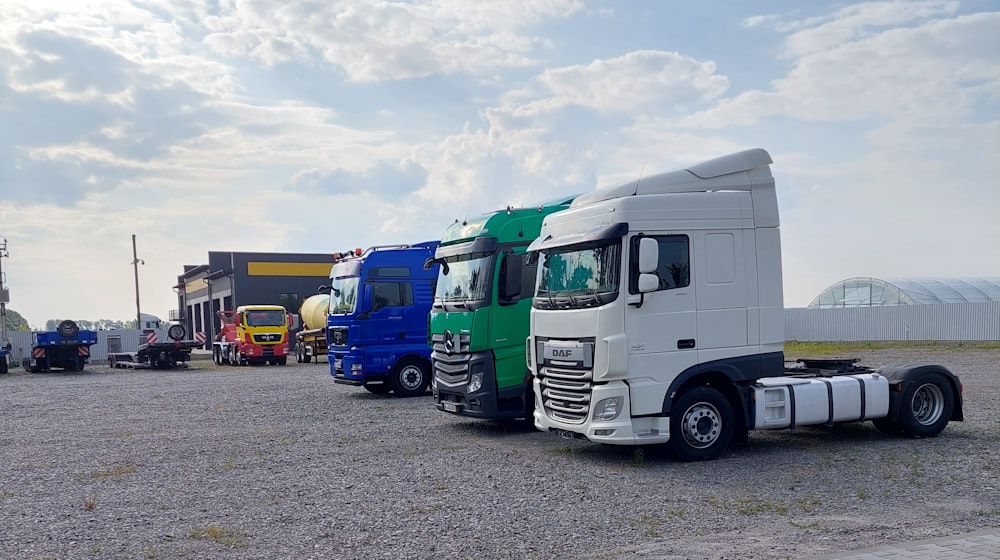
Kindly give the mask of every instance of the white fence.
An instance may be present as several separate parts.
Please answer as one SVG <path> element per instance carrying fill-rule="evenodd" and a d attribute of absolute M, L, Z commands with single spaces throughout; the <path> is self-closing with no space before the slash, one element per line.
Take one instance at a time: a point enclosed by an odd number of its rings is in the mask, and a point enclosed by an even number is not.
<path fill-rule="evenodd" d="M 1000 341 L 1000 301 L 962 304 L 928 304 L 836 309 L 785 309 L 786 340 L 793 341 Z"/>

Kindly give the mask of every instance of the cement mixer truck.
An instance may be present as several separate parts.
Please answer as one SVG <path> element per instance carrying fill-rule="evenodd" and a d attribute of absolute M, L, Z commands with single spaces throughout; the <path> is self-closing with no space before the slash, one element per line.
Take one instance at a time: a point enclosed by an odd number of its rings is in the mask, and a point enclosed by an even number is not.
<path fill-rule="evenodd" d="M 296 362 L 301 363 L 310 363 L 319 356 L 325 356 L 327 352 L 327 320 L 330 296 L 328 286 L 321 286 L 318 293 L 305 299 L 300 306 L 299 313 L 303 328 L 295 335 L 296 345 Z"/>

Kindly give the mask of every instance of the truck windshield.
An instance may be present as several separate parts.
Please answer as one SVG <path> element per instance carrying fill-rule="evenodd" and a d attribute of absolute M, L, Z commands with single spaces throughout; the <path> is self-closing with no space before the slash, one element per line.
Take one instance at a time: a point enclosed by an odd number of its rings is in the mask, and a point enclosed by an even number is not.
<path fill-rule="evenodd" d="M 435 296 L 435 306 L 441 307 L 445 304 L 454 304 L 459 307 L 467 308 L 473 303 L 486 302 L 490 278 L 491 274 L 493 254 L 474 258 L 460 257 L 448 259 L 447 275 L 443 266 L 439 273 Z"/>
<path fill-rule="evenodd" d="M 246 319 L 246 325 L 250 327 L 285 326 L 285 311 L 281 310 L 252 310 L 245 313 Z"/>
<path fill-rule="evenodd" d="M 357 296 L 357 292 L 360 278 L 356 276 L 332 279 L 329 308 L 329 314 L 349 314 L 355 311 Z"/>
<path fill-rule="evenodd" d="M 615 240 L 609 243 L 592 244 L 561 247 L 541 251 L 536 294 L 532 304 L 537 308 L 544 309 L 593 307 L 608 304 L 616 298 L 619 288 L 621 249 L 621 240 Z"/>

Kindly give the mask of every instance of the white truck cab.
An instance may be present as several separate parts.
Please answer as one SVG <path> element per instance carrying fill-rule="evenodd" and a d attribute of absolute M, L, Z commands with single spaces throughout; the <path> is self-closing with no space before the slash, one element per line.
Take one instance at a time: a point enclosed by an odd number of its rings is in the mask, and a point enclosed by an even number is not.
<path fill-rule="evenodd" d="M 668 443 L 683 460 L 714 458 L 750 429 L 785 428 L 805 424 L 892 417 L 899 423 L 899 407 L 890 408 L 890 379 L 877 372 L 848 363 L 815 363 L 786 368 L 783 351 L 784 325 L 778 209 L 770 156 L 764 149 L 751 149 L 578 197 L 568 209 L 546 217 L 538 238 L 527 249 L 538 256 L 538 278 L 527 347 L 535 397 L 534 424 L 538 429 L 582 436 L 596 442 L 625 445 Z M 934 365 L 936 391 L 927 390 L 941 402 L 927 424 L 939 433 L 949 419 L 961 419 L 960 383 L 948 370 Z M 904 381 L 920 376 L 908 370 L 895 374 Z M 807 409 L 821 406 L 823 410 L 805 415 Z"/>

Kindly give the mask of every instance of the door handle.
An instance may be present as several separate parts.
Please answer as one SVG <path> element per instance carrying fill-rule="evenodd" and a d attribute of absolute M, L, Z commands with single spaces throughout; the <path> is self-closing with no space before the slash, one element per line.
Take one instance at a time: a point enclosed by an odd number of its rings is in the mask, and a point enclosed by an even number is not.
<path fill-rule="evenodd" d="M 677 349 L 691 349 L 695 348 L 696 344 L 695 339 L 683 339 L 677 341 Z"/>

